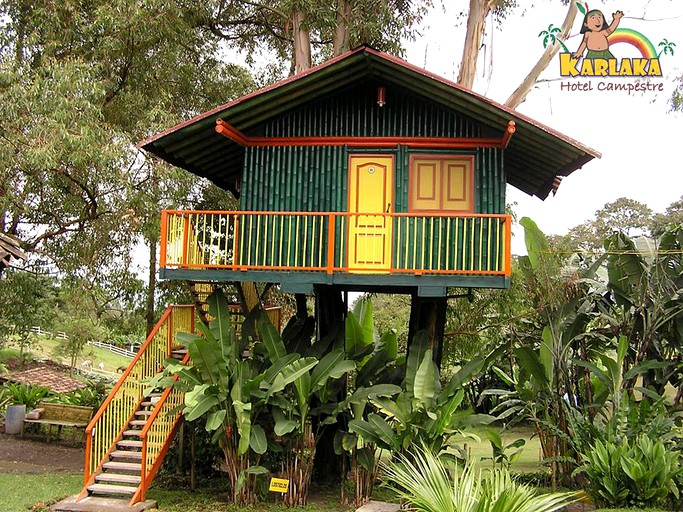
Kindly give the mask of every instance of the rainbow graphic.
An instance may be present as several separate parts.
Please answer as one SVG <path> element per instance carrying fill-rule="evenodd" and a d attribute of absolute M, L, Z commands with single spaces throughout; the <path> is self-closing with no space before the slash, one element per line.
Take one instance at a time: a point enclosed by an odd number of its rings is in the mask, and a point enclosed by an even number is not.
<path fill-rule="evenodd" d="M 612 33 L 608 38 L 610 46 L 620 43 L 627 43 L 637 48 L 640 52 L 643 58 L 648 59 L 654 59 L 658 57 L 657 50 L 647 37 L 637 31 L 630 29 L 625 29 L 619 28 Z"/>

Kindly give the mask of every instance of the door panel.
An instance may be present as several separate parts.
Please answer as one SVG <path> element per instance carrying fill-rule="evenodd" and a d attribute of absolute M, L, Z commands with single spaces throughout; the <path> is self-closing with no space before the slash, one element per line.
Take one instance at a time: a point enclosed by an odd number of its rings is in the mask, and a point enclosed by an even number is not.
<path fill-rule="evenodd" d="M 394 160 L 393 156 L 351 156 L 349 163 L 349 214 L 348 249 L 348 259 L 350 272 L 381 272 L 391 269 L 392 219 L 382 214 L 393 212 L 393 188 Z M 356 213 L 363 215 L 352 215 Z"/>

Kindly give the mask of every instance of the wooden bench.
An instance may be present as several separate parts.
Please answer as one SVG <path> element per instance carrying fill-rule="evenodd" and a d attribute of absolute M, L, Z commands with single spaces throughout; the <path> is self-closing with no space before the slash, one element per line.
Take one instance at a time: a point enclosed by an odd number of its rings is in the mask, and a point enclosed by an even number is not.
<path fill-rule="evenodd" d="M 49 441 L 53 424 L 58 427 L 57 440 L 61 433 L 62 427 L 66 427 L 81 428 L 85 429 L 93 416 L 93 407 L 78 406 L 54 403 L 40 402 L 36 408 L 44 410 L 39 419 L 24 419 L 22 426 L 22 436 L 24 427 L 27 423 L 36 424 L 44 424 L 48 425 L 48 433 L 47 440 Z"/>

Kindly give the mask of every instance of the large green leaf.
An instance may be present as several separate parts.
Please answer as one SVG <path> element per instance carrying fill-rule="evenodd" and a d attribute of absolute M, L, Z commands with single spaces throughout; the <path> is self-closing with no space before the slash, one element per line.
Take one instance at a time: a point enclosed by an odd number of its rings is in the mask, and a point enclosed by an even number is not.
<path fill-rule="evenodd" d="M 356 365 L 354 361 L 348 360 L 344 360 L 337 364 L 330 372 L 330 378 L 337 379 L 341 378 L 343 375 L 356 369 Z"/>
<path fill-rule="evenodd" d="M 320 387 L 324 386 L 332 371 L 335 367 L 345 359 L 345 351 L 341 348 L 333 350 L 323 357 L 315 367 L 311 375 L 311 389 L 313 392 L 317 391 Z"/>
<path fill-rule="evenodd" d="M 313 357 L 296 359 L 282 368 L 282 369 L 274 379 L 272 384 L 268 390 L 268 397 L 272 396 L 274 393 L 278 393 L 283 390 L 286 386 L 294 382 L 303 375 L 306 374 L 314 367 L 318 364 L 318 360 Z"/>
<path fill-rule="evenodd" d="M 368 421 L 379 439 L 393 450 L 398 450 L 400 447 L 400 442 L 398 437 L 386 420 L 377 414 L 368 414 Z"/>
<path fill-rule="evenodd" d="M 547 262 L 547 255 L 551 254 L 550 247 L 547 239 L 534 221 L 527 217 L 520 218 L 519 224 L 524 228 L 525 241 L 529 262 L 534 269 L 539 268 Z"/>
<path fill-rule="evenodd" d="M 251 417 L 252 403 L 244 403 L 240 401 L 233 401 L 233 407 L 236 413 L 237 425 L 237 429 L 240 436 L 238 446 L 238 454 L 242 455 L 246 454 L 250 446 L 251 432 Z"/>
<path fill-rule="evenodd" d="M 413 390 L 413 395 L 421 404 L 424 409 L 428 409 L 434 399 L 436 391 L 435 381 L 437 373 L 437 369 L 435 364 L 432 359 L 432 352 L 429 348 L 425 353 L 422 361 L 415 375 Z"/>
<path fill-rule="evenodd" d="M 390 329 L 381 336 L 380 341 L 380 345 L 383 346 L 386 351 L 387 360 L 392 361 L 396 359 L 398 352 L 398 334 L 396 329 Z"/>
<path fill-rule="evenodd" d="M 176 341 L 186 347 L 188 347 L 190 343 L 197 342 L 201 342 L 202 338 L 196 334 L 192 333 L 184 332 L 177 332 L 176 335 Z"/>
<path fill-rule="evenodd" d="M 286 352 L 285 346 L 279 334 L 268 317 L 265 311 L 261 311 L 258 317 L 258 322 L 259 336 L 263 344 L 266 348 L 271 363 L 276 363 L 278 360 L 287 355 Z"/>
<path fill-rule="evenodd" d="M 442 435 L 448 427 L 449 428 L 453 420 L 453 415 L 462 402 L 464 395 L 464 389 L 460 388 L 456 394 L 451 397 L 444 405 L 440 407 L 439 412 L 438 419 L 432 423 L 430 434 L 433 436 Z"/>
<path fill-rule="evenodd" d="M 351 420 L 349 423 L 349 428 L 350 432 L 356 433 L 369 443 L 374 443 L 385 449 L 391 449 L 391 446 L 385 443 L 380 439 L 372 425 L 368 421 L 362 420 Z"/>
<path fill-rule="evenodd" d="M 346 408 L 350 404 L 354 404 L 365 403 L 368 398 L 381 397 L 379 396 L 387 397 L 395 395 L 402 391 L 401 387 L 391 384 L 379 384 L 368 387 L 361 387 L 357 389 L 339 405 L 338 412 Z"/>
<path fill-rule="evenodd" d="M 296 397 L 302 424 L 307 418 L 310 400 L 312 396 L 311 380 L 309 372 L 303 372 L 298 378 L 293 381 L 296 391 Z"/>
<path fill-rule="evenodd" d="M 275 422 L 274 431 L 276 435 L 281 436 L 285 435 L 291 432 L 297 428 L 298 422 L 294 420 L 288 419 L 281 419 Z"/>
<path fill-rule="evenodd" d="M 415 375 L 421 362 L 423 360 L 425 351 L 429 348 L 429 337 L 426 330 L 421 330 L 414 334 L 413 339 L 408 348 L 408 356 L 406 366 L 405 389 L 410 390 L 414 390 Z"/>
<path fill-rule="evenodd" d="M 366 345 L 363 338 L 363 329 L 356 315 L 351 312 L 350 311 L 345 321 L 345 347 L 346 353 L 349 358 L 356 359 L 361 352 L 362 352 Z"/>
<path fill-rule="evenodd" d="M 609 284 L 619 305 L 629 306 L 642 302 L 643 288 L 647 284 L 646 274 L 646 263 L 637 250 L 632 240 L 622 233 L 616 233 L 606 240 L 605 245 L 608 252 L 612 253 L 608 261 L 608 270 Z"/>
<path fill-rule="evenodd" d="M 438 404 L 440 405 L 446 402 L 452 396 L 467 382 L 481 371 L 486 361 L 481 358 L 474 358 L 461 367 L 450 380 L 448 384 L 440 394 L 438 400 Z"/>
<path fill-rule="evenodd" d="M 358 372 L 356 378 L 356 385 L 366 386 L 377 380 L 377 376 L 386 366 L 388 359 L 386 348 L 383 347 L 377 351 L 368 359 L 362 364 L 362 366 Z"/>
<path fill-rule="evenodd" d="M 535 379 L 540 383 L 548 384 L 545 369 L 537 353 L 531 347 L 520 347 L 514 350 L 514 353 L 521 367 L 522 367 Z"/>
<path fill-rule="evenodd" d="M 357 460 L 359 465 L 367 471 L 372 472 L 375 468 L 375 457 L 372 451 L 368 447 L 364 447 L 357 450 L 356 453 Z"/>
<path fill-rule="evenodd" d="M 210 413 L 207 417 L 205 427 L 206 431 L 213 431 L 219 428 L 222 424 L 226 416 L 227 412 L 225 409 L 220 409 Z"/>
<path fill-rule="evenodd" d="M 363 335 L 362 340 L 364 346 L 373 345 L 377 340 L 377 335 L 374 327 L 373 308 L 372 301 L 368 298 L 357 301 L 361 306 L 361 312 L 359 316 L 359 320 L 361 325 Z"/>
<path fill-rule="evenodd" d="M 300 354 L 289 354 L 286 356 L 281 358 L 277 361 L 269 366 L 266 371 L 262 374 L 263 378 L 261 379 L 262 387 L 263 389 L 267 389 L 268 386 L 282 370 L 286 366 L 296 360 L 300 359 Z"/>
<path fill-rule="evenodd" d="M 249 444 L 252 450 L 256 453 L 260 455 L 265 453 L 267 449 L 267 440 L 265 432 L 263 428 L 259 424 L 255 424 L 251 426 L 251 430 Z"/>
<path fill-rule="evenodd" d="M 215 406 L 219 404 L 219 401 L 217 397 L 213 395 L 206 395 L 202 394 L 193 401 L 193 405 L 186 405 L 184 412 L 185 419 L 188 421 L 193 421 L 201 417 L 208 412 Z"/>
<path fill-rule="evenodd" d="M 220 386 L 223 390 L 227 384 L 228 377 L 227 372 L 226 363 L 222 356 L 222 351 L 215 340 L 204 340 L 202 339 L 189 344 L 188 348 L 192 361 L 193 366 L 197 369 L 204 383 Z"/>
<path fill-rule="evenodd" d="M 371 399 L 371 403 L 378 408 L 379 412 L 390 418 L 394 418 L 402 424 L 406 424 L 410 419 L 411 411 L 403 407 L 397 402 L 385 397 L 377 397 Z"/>
<path fill-rule="evenodd" d="M 209 306 L 209 312 L 214 318 L 210 323 L 210 328 L 221 349 L 223 360 L 236 360 L 240 355 L 236 346 L 233 328 L 227 301 L 223 292 L 219 287 L 206 299 Z"/>

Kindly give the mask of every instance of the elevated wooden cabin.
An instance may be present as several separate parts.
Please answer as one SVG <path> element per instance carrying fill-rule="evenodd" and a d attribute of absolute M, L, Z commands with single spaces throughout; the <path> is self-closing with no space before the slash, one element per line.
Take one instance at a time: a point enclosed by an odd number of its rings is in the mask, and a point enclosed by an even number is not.
<path fill-rule="evenodd" d="M 240 212 L 165 211 L 162 218 L 161 278 L 218 282 L 278 282 L 284 291 L 310 294 L 316 286 L 332 286 L 347 290 L 397 291 L 427 297 L 445 297 L 447 287 L 503 288 L 509 285 L 511 221 L 505 210 L 507 183 L 544 200 L 562 178 L 600 154 L 593 150 L 517 112 L 397 58 L 363 46 L 312 69 L 204 113 L 141 143 L 142 147 L 170 163 L 207 178 L 240 198 Z"/>

